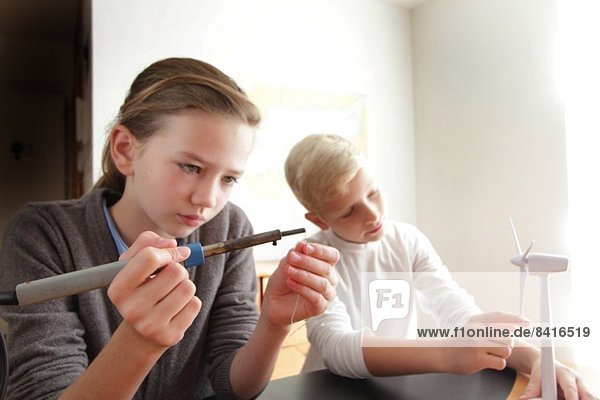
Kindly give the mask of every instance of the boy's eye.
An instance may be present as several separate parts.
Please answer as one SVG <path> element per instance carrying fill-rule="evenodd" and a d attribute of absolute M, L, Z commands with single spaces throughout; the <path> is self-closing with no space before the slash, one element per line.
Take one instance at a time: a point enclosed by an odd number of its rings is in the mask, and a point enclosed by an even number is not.
<path fill-rule="evenodd" d="M 349 217 L 351 216 L 353 212 L 353 208 L 351 208 L 348 212 L 341 216 L 343 217 L 340 217 L 344 219 Z"/>
<path fill-rule="evenodd" d="M 180 169 L 187 173 L 194 174 L 198 173 L 200 171 L 200 167 L 190 164 L 180 163 L 177 165 L 179 165 Z"/>
<path fill-rule="evenodd" d="M 231 176 L 226 176 L 222 179 L 225 184 L 231 186 L 237 183 L 238 181 L 239 180 L 235 177 Z"/>
<path fill-rule="evenodd" d="M 379 190 L 374 190 L 367 195 L 369 196 L 367 197 L 372 198 L 378 195 L 379 194 Z"/>

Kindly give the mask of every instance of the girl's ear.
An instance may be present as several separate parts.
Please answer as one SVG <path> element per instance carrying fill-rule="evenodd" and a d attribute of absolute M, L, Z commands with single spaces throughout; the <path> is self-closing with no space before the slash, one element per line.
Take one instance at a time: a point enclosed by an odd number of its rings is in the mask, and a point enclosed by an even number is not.
<path fill-rule="evenodd" d="M 126 127 L 122 125 L 118 125 L 111 130 L 110 139 L 110 148 L 111 156 L 116 167 L 124 176 L 128 176 L 133 175 L 134 147 L 137 142 L 131 131 Z"/>
<path fill-rule="evenodd" d="M 309 212 L 305 214 L 305 218 L 309 221 L 313 223 L 323 230 L 327 230 L 329 227 L 329 225 L 325 223 L 322 219 L 315 214 L 311 212 Z"/>

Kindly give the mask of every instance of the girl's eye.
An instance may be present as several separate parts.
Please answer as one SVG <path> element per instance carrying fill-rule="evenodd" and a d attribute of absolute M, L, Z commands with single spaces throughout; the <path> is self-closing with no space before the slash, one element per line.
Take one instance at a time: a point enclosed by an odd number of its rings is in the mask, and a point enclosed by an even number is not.
<path fill-rule="evenodd" d="M 190 164 L 180 163 L 178 164 L 180 168 L 180 169 L 187 173 L 193 174 L 197 174 L 200 170 L 200 167 Z"/>
<path fill-rule="evenodd" d="M 236 177 L 230 176 L 224 176 L 222 180 L 226 185 L 231 186 L 237 183 L 238 183 L 238 179 Z"/>
<path fill-rule="evenodd" d="M 379 190 L 374 190 L 368 194 L 368 197 L 371 198 L 375 197 L 379 194 Z"/>

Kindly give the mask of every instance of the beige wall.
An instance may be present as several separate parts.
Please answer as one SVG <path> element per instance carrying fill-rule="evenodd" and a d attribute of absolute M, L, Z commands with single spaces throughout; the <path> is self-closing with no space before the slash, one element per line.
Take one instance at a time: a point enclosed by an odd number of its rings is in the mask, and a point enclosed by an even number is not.
<path fill-rule="evenodd" d="M 513 216 L 523 247 L 535 238 L 534 252 L 566 253 L 567 184 L 564 110 L 555 86 L 554 63 L 554 40 L 557 33 L 556 3 L 548 0 L 492 0 L 480 1 L 458 0 L 433 0 L 425 3 L 412 13 L 415 108 L 417 225 L 428 235 L 452 271 L 507 271 L 514 267 L 508 261 L 516 252 L 509 228 L 508 216 Z M 568 310 L 569 290 L 568 274 L 551 277 L 555 317 L 565 318 Z M 537 278 L 529 278 L 528 314 L 537 319 Z M 504 295 L 499 295 L 494 304 L 513 311 L 518 292 L 507 289 Z M 469 283 L 471 292 L 484 296 L 495 282 L 474 279 Z"/>
<path fill-rule="evenodd" d="M 199 1 L 195 0 L 176 0 L 168 3 L 156 0 L 145 2 L 143 9 L 134 2 L 108 0 L 93 2 L 94 105 L 95 166 L 97 166 L 106 128 L 113 117 L 135 75 L 151 62 L 168 56 L 191 56 L 211 62 L 233 77 L 249 93 L 259 86 L 301 90 L 316 93 L 365 96 L 366 100 L 366 129 L 368 133 L 367 154 L 373 161 L 373 168 L 387 195 L 389 212 L 392 218 L 414 222 L 414 151 L 412 109 L 412 78 L 410 55 L 410 16 L 408 11 L 389 3 L 369 0 L 252 0 Z M 236 198 L 236 202 L 246 210 L 258 231 L 276 229 L 285 221 L 286 215 L 261 213 L 249 199 Z M 278 155 L 283 161 L 286 148 Z M 296 213 L 302 218 L 302 208 Z"/>
<path fill-rule="evenodd" d="M 104 133 L 135 74 L 155 59 L 179 55 L 197 57 L 215 64 L 235 78 L 248 91 L 261 86 L 289 87 L 315 91 L 366 95 L 367 103 L 368 154 L 388 199 L 389 217 L 415 223 L 428 235 L 452 271 L 505 271 L 513 268 L 508 261 L 515 251 L 508 225 L 508 217 L 513 216 L 523 244 L 535 238 L 537 251 L 564 253 L 567 204 L 563 109 L 554 84 L 554 37 L 557 27 L 555 3 L 544 0 L 429 0 L 410 12 L 385 1 L 355 0 L 270 0 L 205 2 L 178 0 L 166 6 L 155 0 L 143 8 L 124 2 L 109 0 L 93 3 L 95 163 L 97 167 Z M 518 294 L 507 288 L 506 298 L 484 299 L 487 306 L 514 311 Z M 262 226 L 278 227 L 277 212 L 268 217 L 254 214 L 250 204 L 243 204 L 260 231 Z M 552 278 L 554 294 L 568 299 L 568 275 Z M 466 283 L 476 296 L 486 296 L 486 287 L 495 283 L 475 280 Z M 537 315 L 534 282 L 531 278 L 528 312 Z M 556 314 L 565 315 L 568 303 L 555 301 Z"/>

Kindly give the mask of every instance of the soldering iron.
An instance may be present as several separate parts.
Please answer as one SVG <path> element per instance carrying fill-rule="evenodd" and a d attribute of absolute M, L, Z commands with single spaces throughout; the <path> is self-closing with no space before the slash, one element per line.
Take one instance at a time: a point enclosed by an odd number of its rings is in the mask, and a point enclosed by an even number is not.
<path fill-rule="evenodd" d="M 90 290 L 109 286 L 111 282 L 118 272 L 123 269 L 129 260 L 118 261 L 93 267 L 18 284 L 14 291 L 0 292 L 0 305 L 28 305 L 76 294 Z M 304 228 L 285 231 L 275 230 L 247 236 L 204 246 L 197 242 L 183 245 L 190 248 L 191 254 L 182 264 L 187 268 L 204 264 L 205 258 L 232 251 L 270 242 L 274 244 L 284 236 L 299 234 L 305 232 Z"/>
<path fill-rule="evenodd" d="M 122 260 L 106 264 L 18 284 L 14 291 L 0 292 L 0 305 L 27 305 L 72 295 L 90 290 L 109 286 L 113 279 L 127 264 L 129 260 Z M 285 231 L 276 230 L 229 240 L 223 242 L 202 246 L 199 242 L 183 245 L 190 248 L 191 254 L 182 264 L 187 268 L 204 264 L 205 258 L 220 254 L 261 244 L 271 242 L 275 245 L 282 237 L 306 232 L 304 228 Z M 5 340 L 0 332 L 0 399 L 4 398 L 8 377 L 8 357 Z"/>

